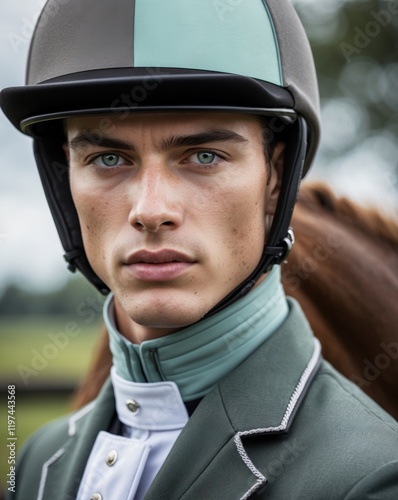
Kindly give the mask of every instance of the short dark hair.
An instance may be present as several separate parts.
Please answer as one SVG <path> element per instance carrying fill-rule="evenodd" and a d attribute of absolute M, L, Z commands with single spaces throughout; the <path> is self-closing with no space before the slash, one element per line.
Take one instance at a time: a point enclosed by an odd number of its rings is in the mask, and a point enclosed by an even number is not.
<path fill-rule="evenodd" d="M 276 144 L 279 142 L 285 142 L 284 132 L 287 127 L 276 117 L 258 116 L 262 130 L 263 148 L 266 160 L 267 165 L 268 175 L 270 175 L 270 169 L 271 161 L 275 148 Z"/>

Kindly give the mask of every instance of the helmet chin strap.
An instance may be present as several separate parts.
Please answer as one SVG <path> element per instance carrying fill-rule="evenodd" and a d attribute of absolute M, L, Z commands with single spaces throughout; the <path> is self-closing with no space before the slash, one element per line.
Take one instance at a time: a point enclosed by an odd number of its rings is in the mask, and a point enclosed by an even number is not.
<path fill-rule="evenodd" d="M 231 292 L 206 314 L 202 319 L 209 317 L 219 312 L 227 307 L 250 292 L 262 275 L 268 272 L 274 265 L 279 263 L 286 259 L 294 243 L 294 234 L 292 229 L 290 228 L 287 235 L 281 243 L 281 245 L 276 247 L 270 247 L 266 245 L 259 263 L 249 277 Z"/>
<path fill-rule="evenodd" d="M 274 217 L 267 241 L 260 260 L 257 266 L 249 276 L 209 311 L 202 319 L 213 316 L 250 292 L 262 275 L 270 270 L 273 265 L 279 264 L 284 261 L 291 250 L 294 243 L 294 234 L 290 224 L 293 211 L 297 198 L 302 175 L 302 171 L 307 150 L 307 126 L 305 121 L 300 115 L 293 127 L 292 134 L 285 152 L 284 168 L 280 192 Z"/>

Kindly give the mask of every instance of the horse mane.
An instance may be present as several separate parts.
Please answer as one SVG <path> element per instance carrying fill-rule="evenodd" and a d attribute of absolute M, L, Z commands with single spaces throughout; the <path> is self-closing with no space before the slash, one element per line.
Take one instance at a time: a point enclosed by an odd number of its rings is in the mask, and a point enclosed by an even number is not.
<path fill-rule="evenodd" d="M 365 207 L 344 196 L 338 197 L 328 185 L 323 182 L 317 181 L 308 182 L 303 182 L 296 207 L 296 212 L 303 208 L 324 215 L 330 215 L 340 222 L 352 227 L 366 235 L 372 238 L 376 238 L 398 249 L 398 223 L 397 218 L 375 207 Z M 293 225 L 295 219 L 293 216 Z"/>
<path fill-rule="evenodd" d="M 337 196 L 326 184 L 319 182 L 304 182 L 292 218 L 296 241 L 286 263 L 282 265 L 282 281 L 286 294 L 298 300 L 315 334 L 321 342 L 324 357 L 339 371 L 354 382 L 396 418 L 398 418 L 398 335 L 395 326 L 398 322 L 398 224 L 397 219 L 374 208 L 364 207 L 345 197 Z M 112 362 L 107 331 L 103 325 L 91 367 L 74 396 L 73 407 L 78 408 L 95 398 L 109 373 Z"/>

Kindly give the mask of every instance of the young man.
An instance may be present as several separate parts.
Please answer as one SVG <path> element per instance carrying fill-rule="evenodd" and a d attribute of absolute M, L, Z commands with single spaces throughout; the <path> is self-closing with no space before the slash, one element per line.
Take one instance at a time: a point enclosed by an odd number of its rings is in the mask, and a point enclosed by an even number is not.
<path fill-rule="evenodd" d="M 236 499 L 241 498 L 304 499 L 396 499 L 398 492 L 398 426 L 389 416 L 320 358 L 320 349 L 297 303 L 284 296 L 278 269 L 294 242 L 289 224 L 301 177 L 310 167 L 319 139 L 318 96 L 314 69 L 307 39 L 289 2 L 282 0 L 231 2 L 172 0 L 68 1 L 47 3 L 31 43 L 27 87 L 3 90 L 1 106 L 14 125 L 34 137 L 36 159 L 49 202 L 71 269 L 78 268 L 99 290 L 109 294 L 103 311 L 113 355 L 112 374 L 98 398 L 79 412 L 45 427 L 30 439 L 20 457 L 14 498 L 23 499 Z"/>

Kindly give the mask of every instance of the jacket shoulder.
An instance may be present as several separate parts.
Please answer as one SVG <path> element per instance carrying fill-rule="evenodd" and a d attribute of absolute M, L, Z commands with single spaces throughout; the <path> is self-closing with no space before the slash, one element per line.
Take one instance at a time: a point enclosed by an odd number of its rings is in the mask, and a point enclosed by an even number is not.
<path fill-rule="evenodd" d="M 344 410 L 340 415 L 346 422 L 351 420 L 358 425 L 362 425 L 361 422 L 376 426 L 386 432 L 390 432 L 398 438 L 398 422 L 358 387 L 332 367 L 327 361 L 323 361 L 317 376 L 315 386 L 318 384 L 323 386 L 323 390 L 329 395 L 337 411 L 342 409 L 342 404 L 344 404 Z"/>
<path fill-rule="evenodd" d="M 322 463 L 322 485 L 316 498 L 329 498 L 327 492 L 333 491 L 333 498 L 343 498 L 349 500 L 364 500 L 372 498 L 391 500 L 398 498 L 398 422 L 354 384 L 339 373 L 328 362 L 322 362 L 320 369 L 312 384 L 305 401 L 297 416 L 297 430 L 303 431 L 301 436 L 292 429 L 293 433 L 305 448 L 300 458 L 305 458 L 314 465 Z M 307 492 L 314 488 L 313 481 L 309 474 L 299 486 L 306 484 Z"/>
<path fill-rule="evenodd" d="M 379 500 L 396 500 L 398 493 L 398 458 L 396 461 L 383 465 L 376 469 L 371 473 L 365 476 L 355 484 L 344 500 L 369 500 L 377 498 Z"/>

